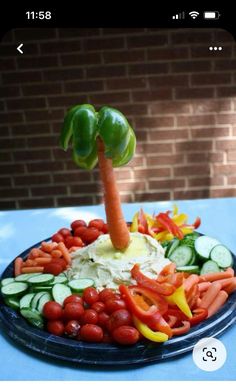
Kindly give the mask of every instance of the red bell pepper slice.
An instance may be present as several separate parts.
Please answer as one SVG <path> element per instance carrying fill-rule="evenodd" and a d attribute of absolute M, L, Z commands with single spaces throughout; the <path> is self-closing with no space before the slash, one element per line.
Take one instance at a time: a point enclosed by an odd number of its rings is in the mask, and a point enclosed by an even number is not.
<path fill-rule="evenodd" d="M 173 335 L 180 335 L 184 334 L 190 330 L 190 322 L 188 321 L 183 321 L 182 324 L 182 326 L 174 328 L 172 328 L 172 331 Z"/>
<path fill-rule="evenodd" d="M 135 286 L 128 287 L 122 284 L 118 287 L 120 291 L 123 296 L 129 310 L 132 313 L 143 322 L 146 324 L 150 322 L 156 323 L 161 318 L 161 314 L 165 313 L 168 308 L 168 303 L 163 299 L 155 293 L 151 291 L 141 287 Z M 143 297 L 143 301 L 140 301 L 137 296 L 138 295 Z"/>
<path fill-rule="evenodd" d="M 201 224 L 201 220 L 200 217 L 197 217 L 195 221 L 192 225 L 196 230 Z"/>
<path fill-rule="evenodd" d="M 189 321 L 192 327 L 193 326 L 197 324 L 198 324 L 207 318 L 208 314 L 208 310 L 204 308 L 196 308 L 196 309 L 192 311 L 193 315 L 193 316 Z"/>
<path fill-rule="evenodd" d="M 166 213 L 159 213 L 156 217 L 157 222 L 159 227 L 160 225 L 166 229 L 167 231 L 175 236 L 180 239 L 183 239 L 184 235 L 180 228 L 175 224 L 173 220 L 169 217 L 168 212 Z"/>
<path fill-rule="evenodd" d="M 175 289 L 176 289 L 172 284 L 165 282 L 161 284 L 156 281 L 157 280 L 151 279 L 146 276 L 141 272 L 138 264 L 135 264 L 132 269 L 131 272 L 132 277 L 136 280 L 139 285 L 164 296 L 168 296 L 174 293 Z"/>

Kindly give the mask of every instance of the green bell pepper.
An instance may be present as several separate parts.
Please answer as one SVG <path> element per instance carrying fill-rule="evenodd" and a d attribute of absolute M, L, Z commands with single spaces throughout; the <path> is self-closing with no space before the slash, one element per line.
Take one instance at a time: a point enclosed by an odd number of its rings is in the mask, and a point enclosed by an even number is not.
<path fill-rule="evenodd" d="M 63 149 L 67 150 L 71 140 L 73 147 L 73 158 L 75 163 L 79 166 L 86 169 L 91 169 L 95 167 L 98 161 L 96 140 L 98 136 L 102 139 L 105 147 L 105 157 L 112 159 L 112 167 L 118 167 L 126 164 L 130 161 L 134 154 L 136 145 L 136 140 L 134 132 L 124 115 L 116 109 L 104 106 L 97 113 L 93 106 L 88 104 L 76 105 L 69 110 L 65 117 L 60 139 L 60 143 Z"/>

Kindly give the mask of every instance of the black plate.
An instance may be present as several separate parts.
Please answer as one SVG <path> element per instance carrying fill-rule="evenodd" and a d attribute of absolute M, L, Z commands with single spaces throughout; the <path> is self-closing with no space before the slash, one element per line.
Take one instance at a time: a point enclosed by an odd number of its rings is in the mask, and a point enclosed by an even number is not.
<path fill-rule="evenodd" d="M 55 336 L 31 326 L 27 322 L 20 314 L 4 304 L 2 296 L 0 298 L 0 319 L 7 334 L 17 342 L 35 351 L 48 356 L 76 363 L 95 365 L 110 365 L 141 364 L 161 360 L 179 355 L 191 350 L 198 340 L 207 337 L 215 337 L 219 335 L 236 321 L 236 292 L 231 294 L 226 303 L 217 314 L 191 329 L 189 333 L 179 337 L 175 337 L 164 343 L 160 344 L 147 342 L 125 347 L 119 345 L 102 343 L 98 344 L 88 343 Z M 8 265 L 3 273 L 1 279 L 13 276 L 13 262 Z M 31 249 L 40 245 L 41 242 L 23 252 L 21 255 L 25 259 Z M 236 267 L 236 259 L 234 255 L 234 270 Z"/>

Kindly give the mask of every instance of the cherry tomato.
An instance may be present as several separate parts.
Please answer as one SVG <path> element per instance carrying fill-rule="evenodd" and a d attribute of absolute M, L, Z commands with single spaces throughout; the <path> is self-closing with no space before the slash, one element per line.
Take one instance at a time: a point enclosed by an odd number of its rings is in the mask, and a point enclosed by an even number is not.
<path fill-rule="evenodd" d="M 105 310 L 105 304 L 102 302 L 98 301 L 94 303 L 93 303 L 91 307 L 91 308 L 97 312 L 98 313 L 99 313 Z"/>
<path fill-rule="evenodd" d="M 62 321 L 58 320 L 51 320 L 47 322 L 47 330 L 52 334 L 59 336 L 63 335 L 64 331 L 64 325 Z"/>
<path fill-rule="evenodd" d="M 100 231 L 102 231 L 103 230 L 104 222 L 102 219 L 93 219 L 95 220 L 91 220 L 88 225 L 89 228 L 95 228 L 99 230 Z"/>
<path fill-rule="evenodd" d="M 109 319 L 109 315 L 105 312 L 102 312 L 98 313 L 98 320 L 97 324 L 104 328 L 105 328 L 107 323 Z"/>
<path fill-rule="evenodd" d="M 69 296 L 65 299 L 63 304 L 64 306 L 69 303 L 78 303 L 82 305 L 83 307 L 84 305 L 84 303 L 82 297 L 81 297 L 78 295 L 71 295 Z"/>
<path fill-rule="evenodd" d="M 85 221 L 83 220 L 76 220 L 71 223 L 71 228 L 74 230 L 79 227 L 84 226 L 82 227 L 87 227 L 87 225 Z"/>
<path fill-rule="evenodd" d="M 53 261 L 53 263 L 61 265 L 63 272 L 66 268 L 67 266 L 66 260 L 65 262 L 64 258 L 54 258 Z"/>
<path fill-rule="evenodd" d="M 81 318 L 81 322 L 84 324 L 94 324 L 96 325 L 98 321 L 98 314 L 95 310 L 91 309 L 88 309 L 84 311 L 84 313 Z"/>
<path fill-rule="evenodd" d="M 76 236 L 74 236 L 73 239 L 73 246 L 75 246 L 82 247 L 84 244 L 81 238 Z"/>
<path fill-rule="evenodd" d="M 87 228 L 86 231 L 84 231 L 83 235 L 81 235 L 82 240 L 88 244 L 92 243 L 93 242 L 99 237 L 101 233 L 98 229 L 94 227 L 89 227 L 91 228 Z"/>
<path fill-rule="evenodd" d="M 70 235 L 71 236 L 66 236 L 65 239 L 65 244 L 68 249 L 73 246 L 74 246 L 74 237 Z"/>
<path fill-rule="evenodd" d="M 83 293 L 83 298 L 85 302 L 89 305 L 91 305 L 99 300 L 99 295 L 96 289 L 92 287 L 89 287 L 85 289 Z"/>
<path fill-rule="evenodd" d="M 108 232 L 108 226 L 105 222 L 102 229 L 102 232 L 105 234 L 109 233 Z"/>
<path fill-rule="evenodd" d="M 70 320 L 65 326 L 64 333 L 70 337 L 73 338 L 77 336 L 80 329 L 80 325 L 77 320 Z"/>
<path fill-rule="evenodd" d="M 49 301 L 44 305 L 43 310 L 43 315 L 46 319 L 51 320 L 56 320 L 61 319 L 63 315 L 63 311 L 62 306 L 58 303 L 54 301 Z"/>
<path fill-rule="evenodd" d="M 108 314 L 110 314 L 117 310 L 122 309 L 126 309 L 126 305 L 124 301 L 125 300 L 119 299 L 109 298 L 105 303 L 105 309 Z"/>
<path fill-rule="evenodd" d="M 71 232 L 70 229 L 66 228 L 62 228 L 57 232 L 60 234 L 65 238 L 65 237 L 70 236 L 71 236 Z"/>
<path fill-rule="evenodd" d="M 79 320 L 82 315 L 83 315 L 84 311 L 84 307 L 80 303 L 76 302 L 77 303 L 67 303 L 65 306 L 63 316 L 66 320 Z"/>
<path fill-rule="evenodd" d="M 107 288 L 103 290 L 99 293 L 99 299 L 100 301 L 105 303 L 109 298 L 114 298 L 115 296 L 115 292 L 111 289 Z"/>
<path fill-rule="evenodd" d="M 113 330 L 112 336 L 117 343 L 124 345 L 131 345 L 137 343 L 137 342 L 139 339 L 139 333 L 137 329 L 133 327 L 124 325 L 121 326 Z"/>
<path fill-rule="evenodd" d="M 111 331 L 123 325 L 129 326 L 127 325 L 132 325 L 132 319 L 131 315 L 129 311 L 125 309 L 118 309 L 111 314 L 108 321 L 106 325 L 108 330 Z"/>
<path fill-rule="evenodd" d="M 80 334 L 81 340 L 89 342 L 101 342 L 103 338 L 103 332 L 102 328 L 96 325 L 92 324 L 86 324 L 82 326 L 80 330 Z"/>
<path fill-rule="evenodd" d="M 63 270 L 62 266 L 61 264 L 52 262 L 53 263 L 47 263 L 49 264 L 45 265 L 44 269 L 44 273 L 50 273 L 56 276 L 60 274 Z"/>
<path fill-rule="evenodd" d="M 52 237 L 52 241 L 55 242 L 59 243 L 60 242 L 64 242 L 64 238 L 62 234 L 58 233 L 55 233 Z"/>
<path fill-rule="evenodd" d="M 80 237 L 82 238 L 84 233 L 88 228 L 84 226 L 79 226 L 81 227 L 77 227 L 74 231 L 74 236 Z"/>

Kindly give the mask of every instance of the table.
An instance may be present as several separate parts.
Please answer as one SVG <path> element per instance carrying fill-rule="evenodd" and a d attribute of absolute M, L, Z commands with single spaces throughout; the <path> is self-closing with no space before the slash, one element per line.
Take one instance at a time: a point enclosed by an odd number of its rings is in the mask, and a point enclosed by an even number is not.
<path fill-rule="evenodd" d="M 0 380 L 87 380 L 91 381 L 112 380 L 144 380 L 236 380 L 236 368 L 235 364 L 236 350 L 236 325 L 229 329 L 219 338 L 224 344 L 227 350 L 227 360 L 222 368 L 214 372 L 205 372 L 196 367 L 192 359 L 192 354 L 188 353 L 173 359 L 143 366 L 111 367 L 95 367 L 74 365 L 37 354 L 16 344 L 0 329 L 0 356 L 2 365 L 0 375 Z M 50 236 L 61 227 L 69 226 L 71 221 L 80 218 L 87 220 L 100 217 L 105 218 L 104 205 L 91 206 L 26 210 L 0 211 L 0 274 L 11 260 L 30 246 Z M 235 220 L 236 216 L 236 198 L 224 198 L 222 199 L 207 199 L 182 201 L 176 202 L 180 211 L 188 214 L 190 223 L 198 216 L 202 218 L 201 232 L 219 239 L 236 254 Z M 172 208 L 172 202 L 150 202 L 146 203 L 123 204 L 123 210 L 127 221 L 132 219 L 133 214 L 141 207 L 148 213 L 164 211 Z"/>

